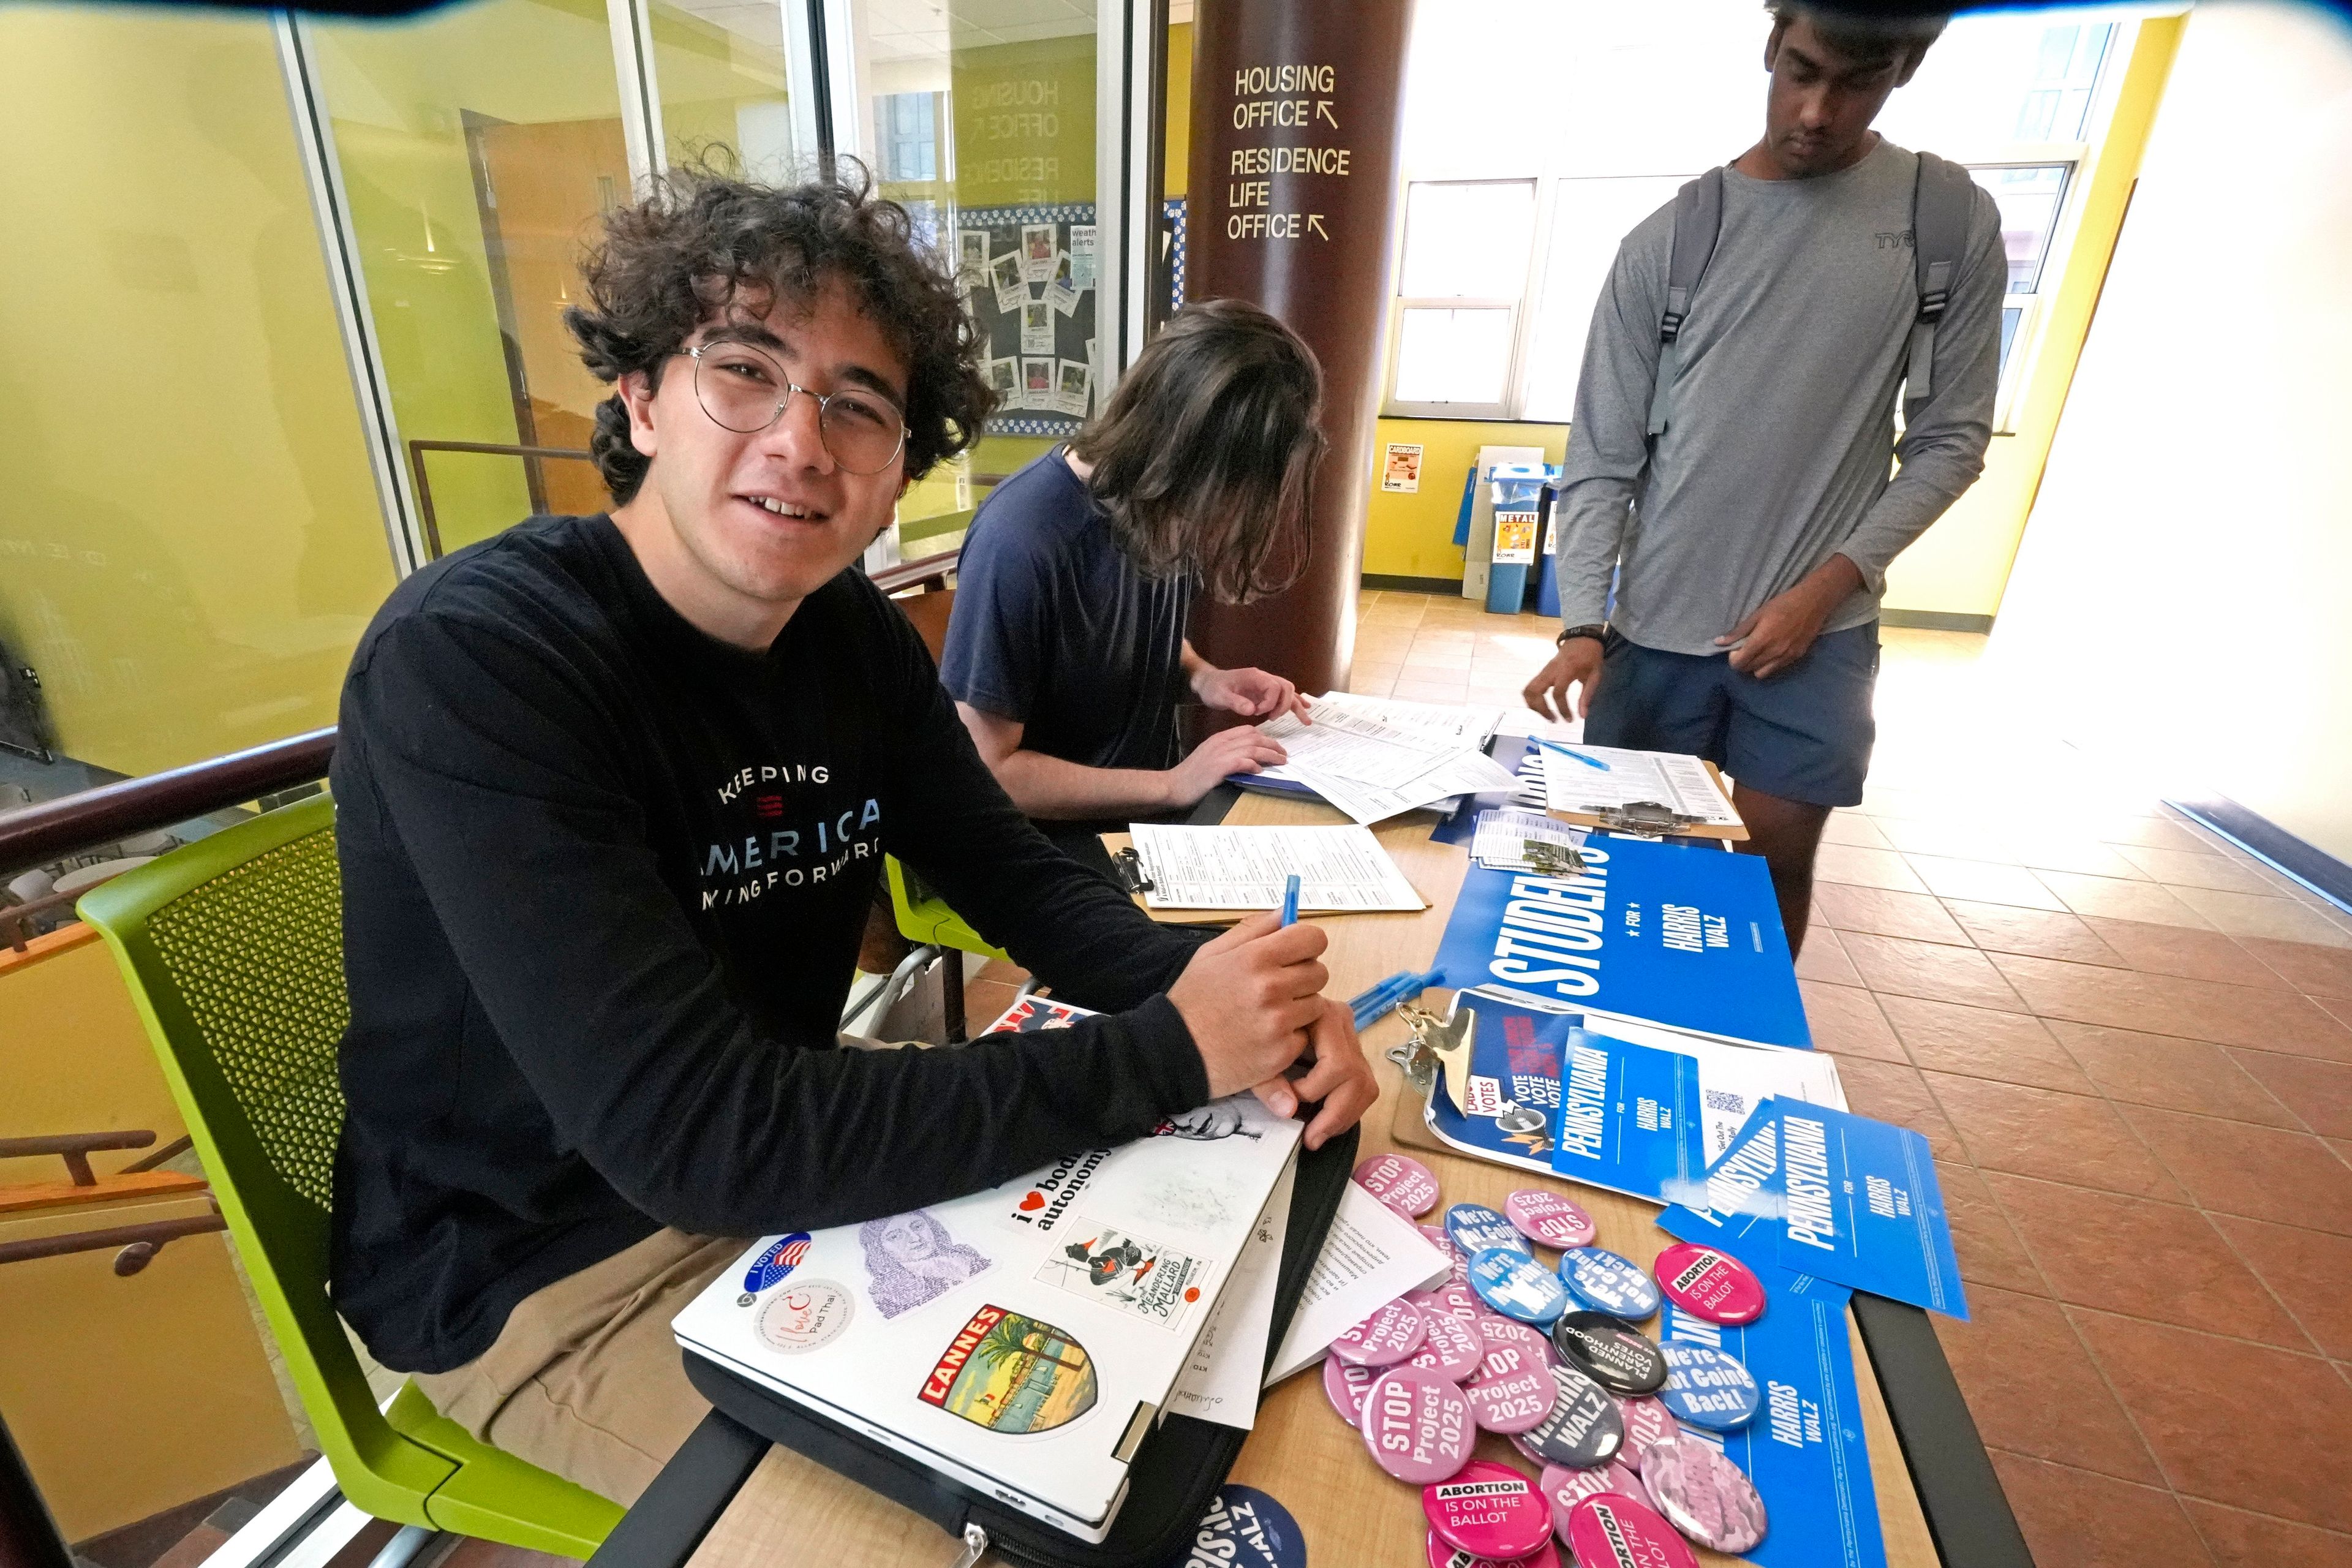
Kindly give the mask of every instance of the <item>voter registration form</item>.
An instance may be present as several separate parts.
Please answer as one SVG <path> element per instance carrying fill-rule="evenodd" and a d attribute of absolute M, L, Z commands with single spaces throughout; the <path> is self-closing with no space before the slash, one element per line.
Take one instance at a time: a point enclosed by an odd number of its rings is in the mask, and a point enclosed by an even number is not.
<path fill-rule="evenodd" d="M 1272 910 L 1280 907 L 1286 879 L 1295 872 L 1300 879 L 1299 909 L 1307 912 L 1420 910 L 1427 905 L 1368 829 L 1360 826 L 1199 826 L 1139 823 L 1131 826 L 1131 841 L 1150 887 L 1142 892 L 1148 909 Z"/>

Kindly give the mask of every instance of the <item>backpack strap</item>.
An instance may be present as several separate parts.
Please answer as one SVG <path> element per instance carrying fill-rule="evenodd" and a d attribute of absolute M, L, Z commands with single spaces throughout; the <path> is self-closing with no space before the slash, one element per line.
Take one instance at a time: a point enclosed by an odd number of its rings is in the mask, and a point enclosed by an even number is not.
<path fill-rule="evenodd" d="M 1935 334 L 1966 254 L 1976 186 L 1966 167 L 1924 152 L 1917 154 L 1913 223 L 1918 310 L 1910 335 L 1906 395 L 1906 426 L 1931 395 Z"/>
<path fill-rule="evenodd" d="M 1652 438 L 1665 431 L 1670 416 L 1672 394 L 1679 371 L 1678 334 L 1688 311 L 1692 294 L 1709 263 L 1718 237 L 1723 202 L 1723 172 L 1718 166 L 1683 184 L 1676 196 L 1666 305 L 1660 322 L 1660 351 L 1646 433 Z"/>

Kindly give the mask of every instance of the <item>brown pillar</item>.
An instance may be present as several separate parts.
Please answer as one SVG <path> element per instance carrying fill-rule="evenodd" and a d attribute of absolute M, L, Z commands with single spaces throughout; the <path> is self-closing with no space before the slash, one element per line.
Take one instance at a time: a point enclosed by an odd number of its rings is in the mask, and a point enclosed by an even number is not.
<path fill-rule="evenodd" d="M 1352 659 L 1364 513 L 1381 382 L 1397 192 L 1397 146 L 1412 0 L 1199 0 L 1195 12 L 1189 184 L 1187 298 L 1241 298 L 1263 305 L 1299 333 L 1319 356 L 1324 374 L 1327 452 L 1314 489 L 1312 561 L 1304 578 L 1282 595 L 1244 607 L 1200 603 L 1192 615 L 1192 639 L 1206 659 L 1226 667 L 1257 666 L 1285 676 L 1312 693 L 1345 684 Z"/>

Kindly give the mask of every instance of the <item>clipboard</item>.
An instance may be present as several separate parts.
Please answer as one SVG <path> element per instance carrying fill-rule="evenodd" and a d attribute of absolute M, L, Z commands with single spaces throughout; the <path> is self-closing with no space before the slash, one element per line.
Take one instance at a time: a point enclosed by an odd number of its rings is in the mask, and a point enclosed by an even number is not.
<path fill-rule="evenodd" d="M 1613 832 L 1661 837 L 1698 837 L 1731 842 L 1746 841 L 1750 836 L 1744 824 L 1715 825 L 1694 823 L 1661 806 L 1631 805 L 1601 812 L 1581 812 L 1547 806 L 1547 815 L 1564 823 Z M 1711 782 L 1728 805 L 1732 803 L 1732 790 L 1725 784 L 1718 768 L 1711 760 L 1699 759 Z"/>
<path fill-rule="evenodd" d="M 1231 926 L 1251 914 L 1265 910 L 1223 909 L 1151 909 L 1146 901 L 1142 866 L 1129 833 L 1109 832 L 1097 836 L 1116 873 L 1135 906 L 1155 922 L 1181 927 Z M 1317 907 L 1302 903 L 1298 912 L 1302 917 L 1401 911 L 1369 911 L 1361 910 Z M 1426 896 L 1415 889 L 1415 893 L 1426 903 Z"/>

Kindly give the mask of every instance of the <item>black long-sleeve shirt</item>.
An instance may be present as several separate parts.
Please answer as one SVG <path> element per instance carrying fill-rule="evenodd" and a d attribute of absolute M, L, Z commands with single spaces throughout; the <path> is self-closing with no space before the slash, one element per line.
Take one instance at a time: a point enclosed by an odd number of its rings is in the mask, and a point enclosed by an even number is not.
<path fill-rule="evenodd" d="M 732 648 L 697 631 L 660 598 L 609 518 L 539 518 L 414 575 L 394 592 L 362 639 L 344 689 L 334 770 L 352 1019 L 340 1058 L 348 1110 L 336 1164 L 331 1279 L 337 1305 L 382 1362 L 407 1371 L 448 1371 L 486 1351 L 520 1300 L 667 1226 L 736 1236 L 853 1223 L 978 1190 L 1078 1148 L 1131 1138 L 1208 1097 L 1200 1054 L 1165 995 L 1199 939 L 1163 930 L 1047 843 L 1009 802 L 978 757 L 919 639 L 898 610 L 855 572 L 811 595 L 765 655 Z M 1064 1032 L 996 1037 L 951 1051 L 840 1051 L 835 1035 L 884 851 L 906 860 L 977 929 L 1070 998 L 1110 1012 Z"/>

